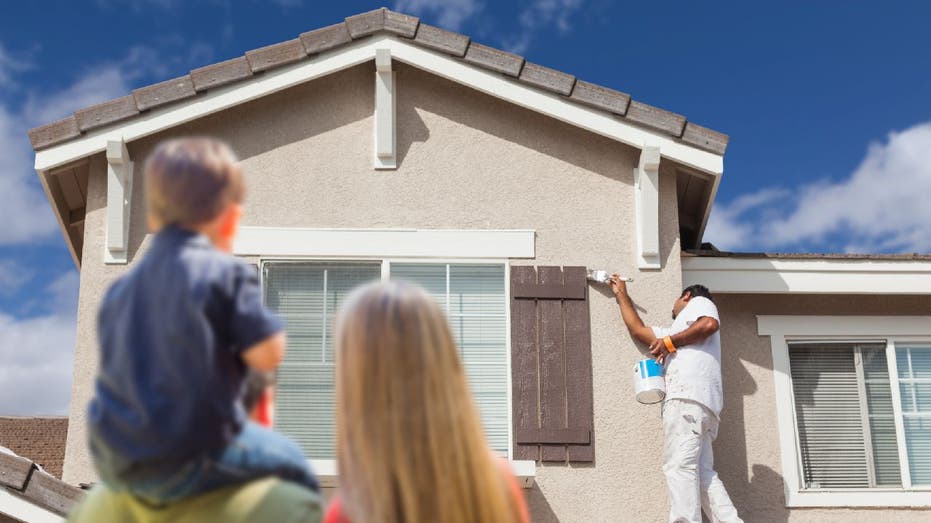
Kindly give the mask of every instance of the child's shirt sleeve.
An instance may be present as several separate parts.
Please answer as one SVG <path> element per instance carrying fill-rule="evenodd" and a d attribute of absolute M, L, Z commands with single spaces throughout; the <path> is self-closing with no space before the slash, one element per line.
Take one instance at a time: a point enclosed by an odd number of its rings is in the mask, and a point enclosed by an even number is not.
<path fill-rule="evenodd" d="M 234 352 L 239 353 L 250 348 L 271 336 L 284 330 L 284 325 L 280 318 L 264 305 L 257 274 L 253 267 L 243 263 L 235 263 L 232 290 L 230 301 L 229 332 Z"/>

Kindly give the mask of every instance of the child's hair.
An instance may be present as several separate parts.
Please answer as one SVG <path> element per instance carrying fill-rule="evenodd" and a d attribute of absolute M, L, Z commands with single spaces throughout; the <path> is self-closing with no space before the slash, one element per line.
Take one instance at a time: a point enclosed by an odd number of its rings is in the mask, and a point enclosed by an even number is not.
<path fill-rule="evenodd" d="M 192 227 L 206 223 L 217 217 L 227 205 L 242 203 L 245 191 L 242 173 L 235 154 L 227 144 L 217 139 L 206 137 L 191 137 L 170 140 L 159 144 L 147 160 L 144 174 L 146 189 L 147 210 L 150 217 L 158 228 L 168 225 Z"/>
<path fill-rule="evenodd" d="M 350 521 L 392 523 L 434 521 L 448 523 L 521 521 L 521 503 L 511 494 L 504 464 L 498 462 L 487 442 L 448 323 L 441 309 L 422 289 L 409 283 L 370 284 L 354 292 L 343 306 L 336 329 L 336 402 L 337 452 L 343 510 Z"/>

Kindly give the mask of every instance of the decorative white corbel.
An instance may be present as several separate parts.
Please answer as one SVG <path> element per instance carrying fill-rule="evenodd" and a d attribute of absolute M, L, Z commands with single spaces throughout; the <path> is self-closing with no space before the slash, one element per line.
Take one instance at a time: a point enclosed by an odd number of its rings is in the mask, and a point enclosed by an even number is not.
<path fill-rule="evenodd" d="M 130 158 L 125 142 L 121 140 L 109 140 L 107 144 L 107 207 L 106 238 L 104 259 L 107 264 L 126 264 L 128 257 L 128 242 L 131 206 L 133 174 L 133 163 Z"/>
<path fill-rule="evenodd" d="M 634 170 L 635 192 L 635 204 L 637 223 L 638 267 L 642 269 L 661 269 L 659 242 L 659 176 L 660 148 L 655 146 L 644 146 L 641 152 L 639 164 Z"/>
<path fill-rule="evenodd" d="M 375 88 L 374 139 L 375 148 L 374 163 L 374 169 L 397 169 L 396 120 L 396 103 L 395 74 L 392 69 L 392 61 L 390 49 L 377 49 L 375 56 L 376 69 Z"/>

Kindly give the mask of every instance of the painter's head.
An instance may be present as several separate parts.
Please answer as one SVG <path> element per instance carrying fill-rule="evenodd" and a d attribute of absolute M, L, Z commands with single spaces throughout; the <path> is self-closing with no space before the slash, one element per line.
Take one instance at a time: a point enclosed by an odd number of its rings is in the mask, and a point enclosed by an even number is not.
<path fill-rule="evenodd" d="M 157 231 L 166 226 L 173 225 L 189 229 L 209 229 L 221 236 L 234 234 L 245 193 L 243 175 L 236 156 L 227 144 L 215 138 L 203 137 L 189 137 L 165 141 L 158 145 L 147 160 L 145 169 L 146 201 L 150 229 Z"/>
<path fill-rule="evenodd" d="M 672 318 L 675 319 L 678 315 L 688 304 L 691 299 L 695 297 L 703 297 L 713 301 L 712 296 L 708 288 L 700 284 L 696 284 L 688 287 L 683 290 L 680 296 L 674 303 L 672 313 Z"/>

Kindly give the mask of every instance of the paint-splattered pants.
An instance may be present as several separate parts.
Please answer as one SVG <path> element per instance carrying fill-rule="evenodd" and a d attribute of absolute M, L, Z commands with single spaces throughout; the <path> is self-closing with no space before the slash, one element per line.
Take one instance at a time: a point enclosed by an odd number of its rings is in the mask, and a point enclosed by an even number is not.
<path fill-rule="evenodd" d="M 712 443 L 717 435 L 719 421 L 710 410 L 698 403 L 685 400 L 672 399 L 665 402 L 663 409 L 663 422 L 665 438 L 664 453 L 664 470 L 667 480 L 670 502 L 670 523 L 702 523 L 702 508 L 713 523 L 731 523 L 742 522 L 723 484 L 713 468 Z"/>

